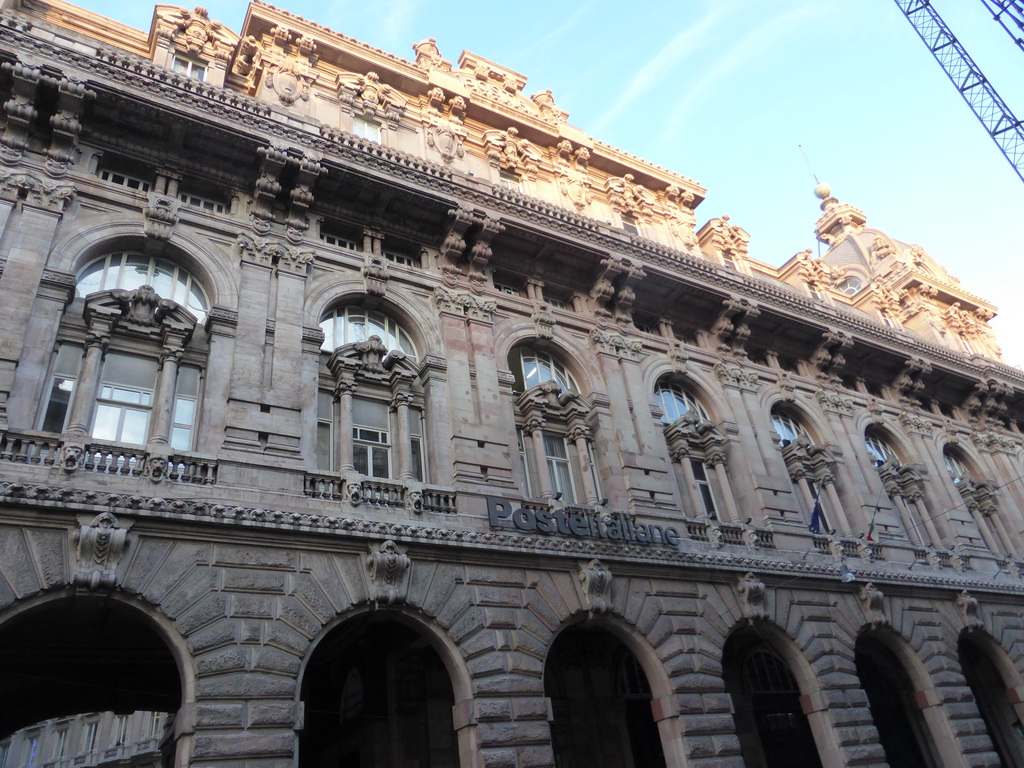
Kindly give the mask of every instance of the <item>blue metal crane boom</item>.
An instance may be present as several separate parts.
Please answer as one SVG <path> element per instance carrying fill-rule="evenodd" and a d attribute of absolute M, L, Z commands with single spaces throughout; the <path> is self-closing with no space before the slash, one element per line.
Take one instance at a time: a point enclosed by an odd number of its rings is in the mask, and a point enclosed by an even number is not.
<path fill-rule="evenodd" d="M 980 0 L 1019 47 L 1024 51 L 1024 3 L 1019 0 Z M 1016 32 L 1007 24 L 1006 17 L 1010 20 L 1017 30 Z"/>
<path fill-rule="evenodd" d="M 897 5 L 914 27 L 919 35 L 1012 166 L 1020 178 L 1024 181 L 1024 127 L 990 84 L 982 72 L 931 5 L 930 0 L 895 0 Z M 1003 11 L 1019 9 L 1020 3 L 992 1 L 994 5 L 1004 6 Z"/>

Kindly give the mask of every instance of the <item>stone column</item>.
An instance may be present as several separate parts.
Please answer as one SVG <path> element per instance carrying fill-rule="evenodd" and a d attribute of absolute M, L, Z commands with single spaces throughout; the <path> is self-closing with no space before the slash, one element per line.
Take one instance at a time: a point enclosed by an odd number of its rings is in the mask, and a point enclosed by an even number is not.
<path fill-rule="evenodd" d="M 353 432 L 352 398 L 355 388 L 355 382 L 350 378 L 343 378 L 337 384 L 334 391 L 337 412 L 335 442 L 336 451 L 338 458 L 338 469 L 341 474 L 350 473 L 355 471 L 353 456 Z"/>
<path fill-rule="evenodd" d="M 727 472 L 725 460 L 723 456 L 712 456 L 706 464 L 713 467 L 718 481 L 718 485 L 722 499 L 726 509 L 728 522 L 740 522 L 740 515 L 733 494 L 728 472 Z"/>
<path fill-rule="evenodd" d="M 404 482 L 415 481 L 412 471 L 412 456 L 409 425 L 409 403 L 413 396 L 406 393 L 396 393 L 390 403 L 390 412 L 394 414 L 397 422 L 394 426 L 394 433 L 393 448 L 397 457 L 397 478 Z"/>
<path fill-rule="evenodd" d="M 590 430 L 586 426 L 577 424 L 570 427 L 569 438 L 574 442 L 578 460 L 578 466 L 585 498 L 585 503 L 591 505 L 596 504 L 600 501 L 592 472 L 590 449 Z"/>
<path fill-rule="evenodd" d="M 174 405 L 177 374 L 183 351 L 180 347 L 170 346 L 165 346 L 160 356 L 160 366 L 154 394 L 152 410 L 153 416 L 150 427 L 149 443 L 159 445 L 168 445 Z"/>
<path fill-rule="evenodd" d="M 547 469 L 546 452 L 544 447 L 543 422 L 540 418 L 534 418 L 523 428 L 523 432 L 531 438 L 530 446 L 523 446 L 528 450 L 532 450 L 533 462 L 541 492 L 540 496 L 545 499 L 550 500 L 554 495 L 551 484 L 551 480 Z"/>
<path fill-rule="evenodd" d="M 87 334 L 83 361 L 72 401 L 68 422 L 67 433 L 78 438 L 83 438 L 89 435 L 96 396 L 99 384 L 102 365 L 109 343 L 109 327 L 101 331 L 91 331 Z"/>

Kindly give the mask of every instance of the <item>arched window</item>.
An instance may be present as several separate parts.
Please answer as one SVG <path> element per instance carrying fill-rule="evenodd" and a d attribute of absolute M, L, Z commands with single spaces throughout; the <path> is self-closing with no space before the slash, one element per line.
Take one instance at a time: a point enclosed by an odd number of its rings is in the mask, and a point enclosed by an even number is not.
<path fill-rule="evenodd" d="M 561 386 L 564 392 L 575 394 L 579 391 L 575 381 L 563 364 L 546 351 L 533 349 L 529 347 L 519 347 L 512 351 L 509 357 L 509 364 L 516 382 L 516 391 L 520 392 L 547 381 L 555 381 Z"/>
<path fill-rule="evenodd" d="M 800 423 L 796 420 L 792 414 L 778 407 L 773 407 L 771 411 L 771 422 L 776 434 L 780 437 L 782 446 L 784 447 L 796 441 L 805 431 Z"/>
<path fill-rule="evenodd" d="M 98 291 L 116 289 L 132 290 L 148 284 L 160 298 L 172 300 L 186 308 L 201 324 L 205 321 L 209 307 L 205 293 L 197 281 L 188 271 L 169 260 L 145 255 L 137 252 L 124 251 L 111 253 L 92 261 L 80 272 L 76 284 L 76 292 L 82 298 Z"/>
<path fill-rule="evenodd" d="M 329 312 L 321 322 L 320 326 L 326 336 L 321 349 L 330 352 L 347 344 L 366 341 L 373 336 L 379 337 L 387 350 L 399 350 L 415 360 L 417 356 L 416 348 L 406 331 L 392 318 L 383 312 L 374 310 L 368 310 L 355 306 L 344 306 Z"/>
<path fill-rule="evenodd" d="M 688 413 L 693 413 L 700 421 L 706 421 L 708 417 L 703 407 L 695 397 L 678 383 L 664 380 L 659 383 L 656 396 L 663 412 L 662 421 L 670 424 Z"/>
<path fill-rule="evenodd" d="M 960 486 L 970 479 L 970 472 L 961 456 L 959 456 L 955 449 L 949 446 L 945 446 L 943 452 L 945 466 L 955 485 Z"/>
<path fill-rule="evenodd" d="M 591 432 L 587 421 L 589 407 L 580 395 L 575 381 L 564 365 L 547 351 L 518 346 L 509 353 L 508 360 L 514 379 L 513 389 L 516 394 L 517 439 L 524 477 L 526 495 L 560 500 L 568 504 L 597 502 L 601 498 Z M 547 387 L 538 387 L 552 381 L 562 391 L 553 399 Z"/>
<path fill-rule="evenodd" d="M 655 396 L 661 408 L 665 435 L 685 506 L 688 498 L 694 515 L 704 515 L 711 519 L 720 519 L 720 499 L 724 499 L 729 513 L 726 519 L 735 517 L 725 465 L 726 460 L 725 437 L 718 426 L 711 424 L 706 411 L 697 398 L 679 382 L 663 378 L 657 385 Z"/>
<path fill-rule="evenodd" d="M 895 454 L 883 437 L 876 432 L 869 430 L 865 435 L 865 444 L 868 452 L 877 467 L 879 467 L 891 459 L 896 460 Z"/>
<path fill-rule="evenodd" d="M 334 375 L 333 390 L 320 390 L 317 407 L 317 467 L 325 471 L 353 472 L 369 478 L 424 481 L 426 473 L 426 457 L 423 444 L 424 426 L 424 402 L 415 364 L 417 350 L 411 337 L 396 320 L 383 312 L 354 306 L 342 306 L 329 312 L 319 325 L 325 334 L 324 351 L 332 353 L 326 363 Z M 403 352 L 401 359 L 387 358 L 391 351 Z"/>
<path fill-rule="evenodd" d="M 842 280 L 836 287 L 837 291 L 847 296 L 851 297 L 860 292 L 863 287 L 863 282 L 859 277 L 851 275 Z"/>

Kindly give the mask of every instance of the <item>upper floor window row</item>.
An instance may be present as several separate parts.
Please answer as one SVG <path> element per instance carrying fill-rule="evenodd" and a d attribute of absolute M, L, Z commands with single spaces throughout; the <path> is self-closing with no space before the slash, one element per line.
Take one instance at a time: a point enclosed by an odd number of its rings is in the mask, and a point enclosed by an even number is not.
<path fill-rule="evenodd" d="M 186 270 L 168 260 L 149 256 L 139 253 L 126 251 L 108 254 L 93 261 L 82 270 L 76 282 L 76 292 L 81 298 L 98 291 L 116 289 L 132 290 L 150 284 L 160 297 L 174 301 L 187 309 L 201 323 L 205 321 L 209 307 L 205 292 L 193 276 Z"/>

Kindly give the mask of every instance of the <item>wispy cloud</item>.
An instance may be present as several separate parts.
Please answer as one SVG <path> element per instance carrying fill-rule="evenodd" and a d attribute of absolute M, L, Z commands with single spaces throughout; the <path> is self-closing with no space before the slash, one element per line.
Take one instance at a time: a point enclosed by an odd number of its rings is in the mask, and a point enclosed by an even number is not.
<path fill-rule="evenodd" d="M 674 71 L 678 64 L 708 44 L 713 28 L 729 16 L 728 3 L 718 2 L 711 6 L 702 18 L 674 36 L 640 67 L 626 85 L 622 92 L 605 112 L 598 117 L 591 129 L 593 135 L 600 135 L 606 132 L 608 126 L 620 115 L 630 109 L 634 103 L 653 89 L 667 81 L 676 79 L 678 75 Z"/>
<path fill-rule="evenodd" d="M 693 115 L 701 100 L 713 91 L 721 89 L 732 74 L 769 50 L 780 46 L 780 41 L 790 36 L 806 21 L 818 12 L 814 6 L 803 6 L 777 16 L 766 23 L 762 23 L 728 48 L 704 69 L 701 77 L 689 84 L 689 88 L 674 100 L 674 105 L 665 124 L 661 139 L 665 140 L 678 133 L 687 120 Z"/>
<path fill-rule="evenodd" d="M 517 61 L 523 61 L 538 51 L 553 47 L 554 43 L 579 26 L 582 20 L 593 10 L 597 3 L 590 2 L 580 7 L 574 12 L 561 24 L 543 36 L 535 40 L 529 45 L 519 50 L 516 57 Z"/>

